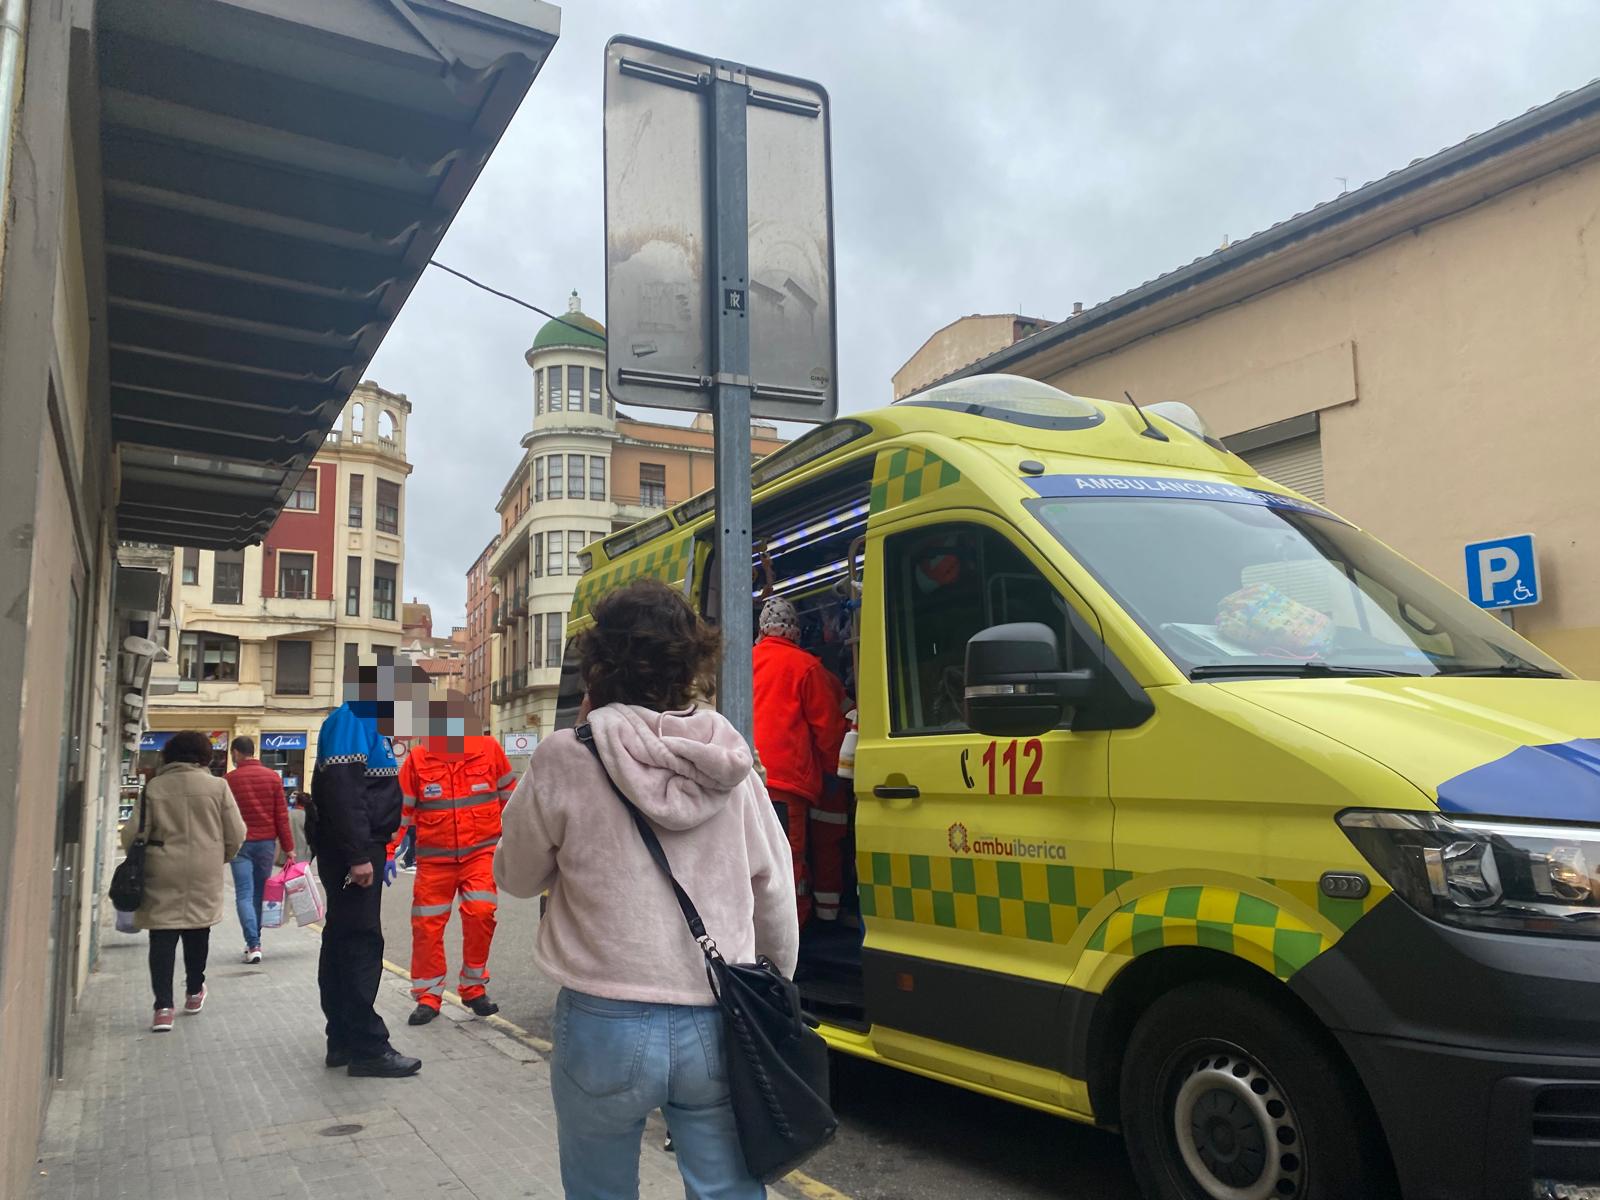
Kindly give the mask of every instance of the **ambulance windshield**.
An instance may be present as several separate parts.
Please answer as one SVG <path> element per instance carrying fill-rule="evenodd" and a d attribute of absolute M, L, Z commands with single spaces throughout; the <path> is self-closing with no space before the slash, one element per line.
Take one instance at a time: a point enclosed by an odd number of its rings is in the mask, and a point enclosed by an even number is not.
<path fill-rule="evenodd" d="M 1037 516 L 1185 671 L 1198 678 L 1277 674 L 1328 675 L 1565 675 L 1561 668 L 1501 623 L 1370 536 L 1288 498 L 1216 488 L 1205 498 L 1083 494 L 1047 496 L 1030 504 Z"/>

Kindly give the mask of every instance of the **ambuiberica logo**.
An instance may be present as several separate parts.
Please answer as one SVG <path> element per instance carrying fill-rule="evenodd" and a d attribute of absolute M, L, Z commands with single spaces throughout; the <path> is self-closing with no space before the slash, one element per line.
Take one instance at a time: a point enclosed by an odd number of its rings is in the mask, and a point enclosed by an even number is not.
<path fill-rule="evenodd" d="M 1046 839 L 1017 836 L 970 832 L 965 823 L 955 822 L 947 828 L 947 841 L 953 853 L 979 856 L 1040 861 L 1066 862 L 1068 856 L 1068 846 L 1064 843 Z"/>

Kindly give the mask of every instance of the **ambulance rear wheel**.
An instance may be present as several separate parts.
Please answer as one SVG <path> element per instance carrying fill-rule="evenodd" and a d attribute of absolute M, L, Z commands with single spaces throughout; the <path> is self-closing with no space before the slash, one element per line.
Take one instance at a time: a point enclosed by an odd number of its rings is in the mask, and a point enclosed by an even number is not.
<path fill-rule="evenodd" d="M 1387 1152 L 1365 1096 L 1326 1033 L 1265 998 L 1239 988 L 1204 982 L 1181 987 L 1153 1003 L 1135 1026 L 1124 1056 L 1120 1095 L 1123 1130 L 1132 1166 L 1147 1200 L 1379 1200 L 1395 1193 Z"/>

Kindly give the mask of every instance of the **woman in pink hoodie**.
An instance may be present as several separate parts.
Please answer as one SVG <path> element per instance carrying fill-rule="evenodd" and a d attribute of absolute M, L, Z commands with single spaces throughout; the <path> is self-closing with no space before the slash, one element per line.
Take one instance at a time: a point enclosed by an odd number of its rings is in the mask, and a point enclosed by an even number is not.
<path fill-rule="evenodd" d="M 543 740 L 506 809 L 494 867 L 500 889 L 520 898 L 550 893 L 534 951 L 541 970 L 562 987 L 556 1010 L 552 1080 L 564 1189 L 569 1200 L 630 1200 L 637 1196 L 641 1140 L 648 1114 L 660 1107 L 666 1116 L 689 1200 L 745 1200 L 766 1194 L 744 1165 L 734 1124 L 723 1056 L 722 1016 L 708 987 L 703 959 L 670 889 L 606 778 L 606 772 L 650 821 L 679 881 L 697 905 L 709 932 L 729 962 L 765 955 L 788 976 L 796 966 L 798 927 L 789 845 L 744 740 L 727 720 L 695 699 L 709 693 L 719 651 L 719 636 L 699 619 L 679 592 L 648 579 L 607 594 L 594 606 L 594 624 L 578 644 L 592 732 L 605 772 L 570 730 Z"/>

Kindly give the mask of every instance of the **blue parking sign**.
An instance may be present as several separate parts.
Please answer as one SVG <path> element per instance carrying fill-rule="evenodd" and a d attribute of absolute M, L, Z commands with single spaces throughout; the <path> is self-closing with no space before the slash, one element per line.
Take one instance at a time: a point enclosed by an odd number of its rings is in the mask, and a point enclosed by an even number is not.
<path fill-rule="evenodd" d="M 1532 606 L 1540 602 L 1541 594 L 1533 534 L 1524 534 L 1502 537 L 1468 544 L 1464 549 L 1468 598 L 1481 607 L 1491 609 Z"/>

